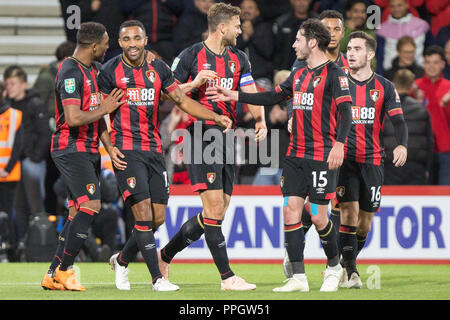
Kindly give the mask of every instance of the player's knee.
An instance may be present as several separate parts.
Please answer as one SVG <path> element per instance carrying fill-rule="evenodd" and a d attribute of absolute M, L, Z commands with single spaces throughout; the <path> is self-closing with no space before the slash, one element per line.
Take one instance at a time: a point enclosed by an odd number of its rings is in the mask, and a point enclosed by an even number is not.
<path fill-rule="evenodd" d="M 207 216 L 214 219 L 222 219 L 223 214 L 224 210 L 224 205 L 223 201 L 216 201 L 206 206 L 208 207 L 203 209 L 205 209 L 205 213 L 207 213 Z"/>
<path fill-rule="evenodd" d="M 315 215 L 311 215 L 311 222 L 313 223 L 317 230 L 321 230 L 323 229 L 327 226 L 328 222 L 328 218 L 329 217 L 317 214 Z"/>

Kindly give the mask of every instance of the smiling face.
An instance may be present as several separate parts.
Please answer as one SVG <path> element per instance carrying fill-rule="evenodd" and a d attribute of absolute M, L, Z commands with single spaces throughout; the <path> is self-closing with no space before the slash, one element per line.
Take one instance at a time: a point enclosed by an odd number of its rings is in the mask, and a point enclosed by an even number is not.
<path fill-rule="evenodd" d="M 143 30 L 138 26 L 132 26 L 128 27 L 125 27 L 121 29 L 119 37 L 119 46 L 123 49 L 123 53 L 128 60 L 133 63 L 133 64 L 142 60 L 144 56 L 145 52 L 145 47 L 147 44 L 148 39 L 145 34 L 144 30 Z"/>
<path fill-rule="evenodd" d="M 325 18 L 321 20 L 323 24 L 328 30 L 330 32 L 331 38 L 330 42 L 327 49 L 334 50 L 340 46 L 340 43 L 344 36 L 344 28 L 343 24 L 341 20 L 336 18 Z"/>
<path fill-rule="evenodd" d="M 233 16 L 227 23 L 223 23 L 222 30 L 224 34 L 223 35 L 223 42 L 224 46 L 236 46 L 237 37 L 242 33 L 240 25 L 241 25 L 239 16 Z"/>
<path fill-rule="evenodd" d="M 367 19 L 366 6 L 364 3 L 355 3 L 347 12 L 347 17 L 352 21 L 356 28 L 362 28 L 364 25 Z"/>

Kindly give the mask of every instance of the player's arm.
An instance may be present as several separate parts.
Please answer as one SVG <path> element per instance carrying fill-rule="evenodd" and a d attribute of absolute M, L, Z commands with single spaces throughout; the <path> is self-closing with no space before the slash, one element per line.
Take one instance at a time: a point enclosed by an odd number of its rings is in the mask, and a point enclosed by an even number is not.
<path fill-rule="evenodd" d="M 216 113 L 206 108 L 196 101 L 193 100 L 186 96 L 178 86 L 174 89 L 167 93 L 168 97 L 181 109 L 185 112 L 196 118 L 200 119 L 213 121 L 217 124 L 221 126 L 226 128 L 225 132 L 232 127 L 232 121 L 227 117 L 223 115 L 219 115 Z"/>
<path fill-rule="evenodd" d="M 126 102 L 126 100 L 120 101 L 125 93 L 121 90 L 116 88 L 111 91 L 111 92 L 106 98 L 101 100 L 101 102 L 98 108 L 92 111 L 86 112 L 81 110 L 81 100 L 75 101 L 77 99 L 69 99 L 74 100 L 65 105 L 63 100 L 65 118 L 69 127 L 77 127 L 95 122 L 102 118 L 103 116 L 112 112 L 120 106 Z"/>
<path fill-rule="evenodd" d="M 408 130 L 406 122 L 404 118 L 402 109 L 400 99 L 392 83 L 388 82 L 386 85 L 385 103 L 387 112 L 387 115 L 393 124 L 395 136 L 398 144 L 396 148 L 393 151 L 393 162 L 396 167 L 402 166 L 406 163 L 407 157 Z"/>
<path fill-rule="evenodd" d="M 217 75 L 217 73 L 211 70 L 201 70 L 194 79 L 193 81 L 188 82 L 179 84 L 179 87 L 182 89 L 183 93 L 188 93 L 197 88 L 198 88 L 203 85 L 206 81 L 214 79 Z"/>
<path fill-rule="evenodd" d="M 337 106 L 338 112 L 338 117 L 336 127 L 336 140 L 328 156 L 327 161 L 330 170 L 338 169 L 343 163 L 345 153 L 344 148 L 347 137 L 351 130 L 352 118 L 351 110 L 352 98 L 350 94 L 349 86 L 347 77 L 343 71 L 339 68 L 336 75 L 330 79 L 331 83 L 331 94 Z"/>
<path fill-rule="evenodd" d="M 267 128 L 265 120 L 265 116 L 264 105 L 256 105 L 248 104 L 249 110 L 256 122 L 255 125 L 255 141 L 259 141 L 264 140 L 267 135 Z M 256 93 L 258 92 L 255 84 L 254 83 L 240 88 L 242 92 L 251 93 Z"/>
<path fill-rule="evenodd" d="M 105 119 L 102 117 L 99 121 L 99 137 L 102 143 L 109 155 L 113 163 L 113 164 L 117 169 L 122 170 L 126 169 L 127 162 L 120 160 L 126 157 L 120 152 L 118 148 L 112 145 Z"/>

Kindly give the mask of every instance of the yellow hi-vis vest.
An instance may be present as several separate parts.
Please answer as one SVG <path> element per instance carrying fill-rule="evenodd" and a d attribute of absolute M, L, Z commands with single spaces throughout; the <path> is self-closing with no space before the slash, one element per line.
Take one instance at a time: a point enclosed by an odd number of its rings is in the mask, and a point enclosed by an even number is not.
<path fill-rule="evenodd" d="M 22 121 L 22 112 L 13 108 L 9 108 L 4 113 L 0 114 L 0 168 L 4 169 L 7 165 L 11 156 L 15 138 L 16 133 L 20 126 Z M 20 181 L 21 177 L 21 168 L 20 161 L 18 161 L 9 175 L 5 178 L 0 178 L 0 182 L 7 182 Z"/>

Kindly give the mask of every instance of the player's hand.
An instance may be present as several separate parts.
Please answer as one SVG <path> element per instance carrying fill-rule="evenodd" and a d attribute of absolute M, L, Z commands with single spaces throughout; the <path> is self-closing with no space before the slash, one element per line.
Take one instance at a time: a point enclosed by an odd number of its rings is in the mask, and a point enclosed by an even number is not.
<path fill-rule="evenodd" d="M 342 164 L 344 159 L 344 144 L 340 142 L 336 141 L 328 156 L 327 162 L 330 170 L 334 170 L 339 168 Z"/>
<path fill-rule="evenodd" d="M 293 118 L 291 117 L 288 121 L 288 125 L 287 130 L 288 128 L 289 133 L 292 133 L 292 128 Z"/>
<path fill-rule="evenodd" d="M 197 75 L 193 81 L 192 84 L 197 88 L 201 86 L 207 81 L 216 77 L 217 77 L 217 73 L 215 71 L 209 70 L 201 70 Z"/>
<path fill-rule="evenodd" d="M 443 96 L 441 100 L 441 102 L 440 102 L 442 107 L 446 107 L 447 105 L 450 101 L 450 92 L 449 92 Z"/>
<path fill-rule="evenodd" d="M 2 168 L 1 170 L 0 168 L 0 178 L 6 178 L 9 174 L 7 171 Z"/>
<path fill-rule="evenodd" d="M 268 130 L 264 121 L 257 121 L 255 125 L 255 136 L 254 140 L 258 142 L 263 140 L 266 138 L 268 131 Z"/>
<path fill-rule="evenodd" d="M 226 116 L 222 115 L 217 115 L 215 119 L 214 120 L 217 125 L 227 128 L 226 129 L 222 131 L 225 133 L 232 128 L 233 123 L 231 119 Z"/>
<path fill-rule="evenodd" d="M 145 53 L 145 59 L 148 63 L 152 63 L 156 58 L 156 56 L 150 51 L 146 50 Z"/>
<path fill-rule="evenodd" d="M 125 170 L 127 166 L 127 162 L 124 161 L 125 155 L 116 147 L 113 147 L 108 150 L 108 152 L 114 166 L 115 167 L 119 170 Z"/>
<path fill-rule="evenodd" d="M 221 101 L 225 102 L 233 100 L 236 101 L 238 100 L 238 91 L 234 91 L 226 89 L 222 87 L 216 86 L 212 87 L 208 87 L 206 91 L 206 95 L 208 96 L 208 99 L 214 101 L 212 102 L 217 102 Z"/>
<path fill-rule="evenodd" d="M 111 92 L 106 98 L 102 100 L 101 105 L 106 111 L 107 114 L 111 113 L 123 104 L 127 102 L 127 100 L 120 101 L 124 95 L 126 93 L 122 90 L 117 88 L 114 88 Z"/>
<path fill-rule="evenodd" d="M 407 158 L 407 149 L 406 147 L 402 145 L 398 145 L 393 151 L 393 162 L 395 166 L 395 167 L 399 167 L 403 166 L 406 162 Z"/>

